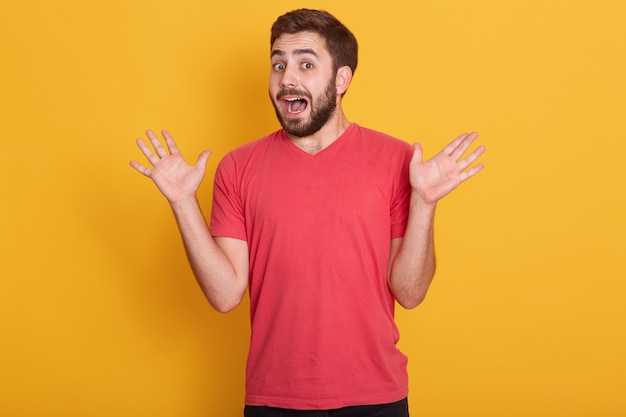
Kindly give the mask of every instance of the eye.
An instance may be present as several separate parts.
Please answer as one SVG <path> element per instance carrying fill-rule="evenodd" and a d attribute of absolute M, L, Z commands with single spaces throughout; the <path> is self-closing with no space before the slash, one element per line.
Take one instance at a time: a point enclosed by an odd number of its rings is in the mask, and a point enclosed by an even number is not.
<path fill-rule="evenodd" d="M 282 63 L 276 63 L 272 66 L 275 71 L 280 71 L 284 70 L 285 67 L 284 66 Z"/>
<path fill-rule="evenodd" d="M 305 69 L 312 69 L 314 68 L 313 64 L 306 62 L 302 64 L 302 67 Z"/>

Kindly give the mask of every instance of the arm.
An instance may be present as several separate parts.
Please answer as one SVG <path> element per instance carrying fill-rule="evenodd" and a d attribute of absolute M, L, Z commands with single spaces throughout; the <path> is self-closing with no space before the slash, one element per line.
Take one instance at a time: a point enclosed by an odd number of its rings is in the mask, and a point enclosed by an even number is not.
<path fill-rule="evenodd" d="M 167 150 L 162 145 L 160 141 L 151 130 L 147 134 L 155 152 L 150 149 L 143 140 L 139 139 L 137 144 L 152 166 L 152 169 L 131 160 L 131 166 L 144 175 L 151 178 L 170 204 L 175 216 L 192 270 L 207 299 L 217 311 L 226 312 L 235 308 L 241 301 L 247 288 L 248 276 L 248 247 L 245 241 L 229 238 L 212 238 L 196 197 L 197 191 L 204 176 L 207 162 L 211 151 L 204 151 L 200 155 L 195 166 L 189 166 L 184 160 L 171 136 L 167 131 L 163 131 Z"/>
<path fill-rule="evenodd" d="M 388 278 L 388 284 L 397 301 L 405 308 L 414 308 L 423 301 L 434 275 L 436 263 L 434 251 L 433 229 L 435 209 L 437 202 L 483 168 L 482 163 L 467 169 L 485 150 L 484 146 L 479 147 L 462 160 L 461 157 L 477 137 L 477 133 L 461 135 L 429 161 L 422 161 L 422 147 L 418 144 L 414 144 L 414 153 L 410 163 L 409 171 L 411 188 L 409 214 L 404 238 L 392 240 Z"/>

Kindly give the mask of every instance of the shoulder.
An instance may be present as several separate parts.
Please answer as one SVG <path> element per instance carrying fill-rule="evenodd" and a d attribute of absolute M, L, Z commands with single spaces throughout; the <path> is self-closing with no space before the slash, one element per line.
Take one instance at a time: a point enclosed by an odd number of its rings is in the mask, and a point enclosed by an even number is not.
<path fill-rule="evenodd" d="M 278 130 L 268 135 L 238 147 L 228 152 L 222 159 L 219 164 L 221 168 L 228 167 L 235 167 L 244 165 L 257 158 L 259 154 L 263 154 L 281 139 L 283 135 L 282 130 Z"/>
<path fill-rule="evenodd" d="M 359 124 L 353 124 L 352 134 L 365 146 L 377 152 L 396 154 L 408 155 L 412 154 L 412 146 L 407 142 L 385 133 L 358 125 Z"/>
<path fill-rule="evenodd" d="M 236 159 L 247 158 L 254 154 L 260 150 L 265 149 L 271 146 L 271 145 L 282 137 L 282 130 L 278 130 L 264 137 L 260 138 L 236 148 L 232 150 L 227 154 Z"/>
<path fill-rule="evenodd" d="M 400 148 L 410 146 L 407 142 L 386 133 L 382 132 L 369 128 L 361 126 L 357 124 L 353 124 L 353 134 L 357 135 L 372 141 L 378 142 L 385 145 L 390 146 L 395 146 Z"/>

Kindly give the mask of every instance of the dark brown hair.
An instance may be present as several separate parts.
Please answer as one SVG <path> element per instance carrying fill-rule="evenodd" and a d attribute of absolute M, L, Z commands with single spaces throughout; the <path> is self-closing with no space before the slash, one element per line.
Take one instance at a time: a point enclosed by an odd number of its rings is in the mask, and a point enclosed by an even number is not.
<path fill-rule="evenodd" d="M 270 46 L 272 47 L 275 41 L 284 33 L 293 34 L 305 31 L 313 32 L 319 34 L 326 42 L 327 47 L 332 58 L 335 71 L 342 66 L 349 66 L 354 74 L 356 69 L 358 60 L 358 45 L 355 37 L 350 30 L 331 14 L 322 10 L 299 9 L 287 13 L 279 17 L 272 26 L 271 31 L 271 39 Z"/>

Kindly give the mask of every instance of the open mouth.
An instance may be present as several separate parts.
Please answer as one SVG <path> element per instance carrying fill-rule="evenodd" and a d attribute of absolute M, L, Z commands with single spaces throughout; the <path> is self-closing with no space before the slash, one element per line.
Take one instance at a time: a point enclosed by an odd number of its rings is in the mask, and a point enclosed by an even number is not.
<path fill-rule="evenodd" d="M 308 106 L 308 102 L 305 98 L 301 97 L 284 97 L 281 99 L 285 112 L 289 114 L 296 115 L 301 113 L 305 111 Z"/>

